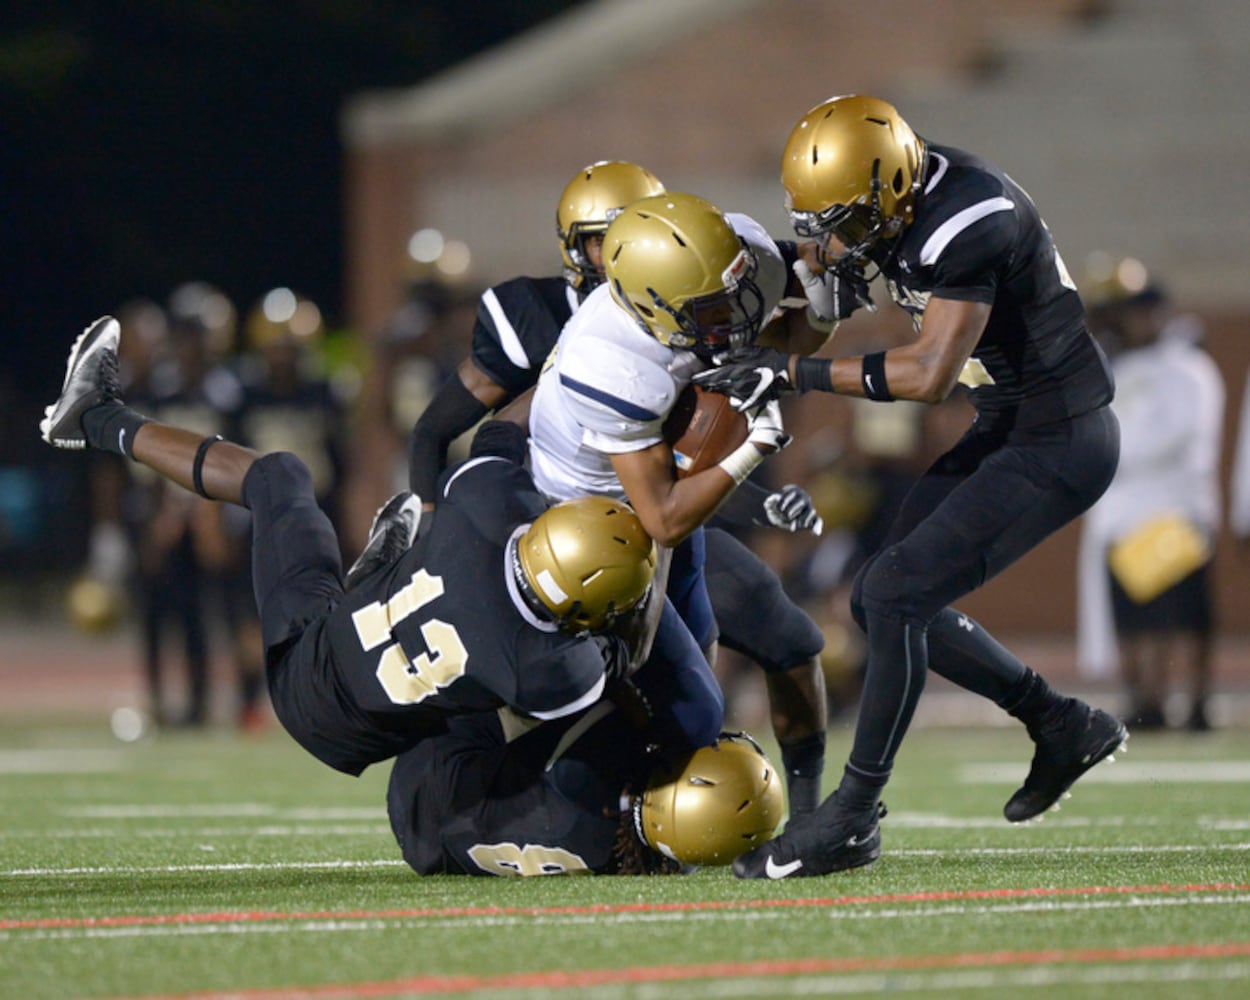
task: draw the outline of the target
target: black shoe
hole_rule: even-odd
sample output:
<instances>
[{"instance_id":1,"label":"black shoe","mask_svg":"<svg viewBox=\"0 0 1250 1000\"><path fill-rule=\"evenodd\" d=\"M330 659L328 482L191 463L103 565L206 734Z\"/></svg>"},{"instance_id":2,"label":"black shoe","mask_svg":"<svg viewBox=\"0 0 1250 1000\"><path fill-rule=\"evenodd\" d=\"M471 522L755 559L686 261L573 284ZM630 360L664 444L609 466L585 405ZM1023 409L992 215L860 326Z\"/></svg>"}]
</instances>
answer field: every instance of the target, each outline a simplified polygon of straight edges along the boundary
<instances>
[{"instance_id":1,"label":"black shoe","mask_svg":"<svg viewBox=\"0 0 1250 1000\"><path fill-rule=\"evenodd\" d=\"M814 812L791 822L780 836L740 856L733 864L733 873L740 878L762 878L775 879L818 876L871 864L881 855L879 819L886 815L885 804L879 803L866 813L849 813L840 806L835 792Z\"/></svg>"},{"instance_id":2,"label":"black shoe","mask_svg":"<svg viewBox=\"0 0 1250 1000\"><path fill-rule=\"evenodd\" d=\"M105 315L86 328L74 343L68 358L65 377L59 399L45 408L45 415L40 424L41 437L54 447L78 450L87 448L86 436L81 423L82 415L93 406L119 399L119 387L117 351L120 333L118 321Z\"/></svg>"},{"instance_id":3,"label":"black shoe","mask_svg":"<svg viewBox=\"0 0 1250 1000\"><path fill-rule=\"evenodd\" d=\"M344 587L349 590L379 569L396 561L410 548L415 539L421 515L421 498L406 491L397 494L378 510L371 526L369 538L365 547L345 576Z\"/></svg>"},{"instance_id":4,"label":"black shoe","mask_svg":"<svg viewBox=\"0 0 1250 1000\"><path fill-rule=\"evenodd\" d=\"M1015 823L1034 818L1053 806L1084 773L1104 759L1114 759L1111 755L1118 749L1124 749L1129 734L1124 725L1112 716L1077 699L1070 699L1054 718L1029 729L1036 748L1029 773L1022 787L1013 794L1004 807L1004 814L1008 821Z\"/></svg>"}]
</instances>

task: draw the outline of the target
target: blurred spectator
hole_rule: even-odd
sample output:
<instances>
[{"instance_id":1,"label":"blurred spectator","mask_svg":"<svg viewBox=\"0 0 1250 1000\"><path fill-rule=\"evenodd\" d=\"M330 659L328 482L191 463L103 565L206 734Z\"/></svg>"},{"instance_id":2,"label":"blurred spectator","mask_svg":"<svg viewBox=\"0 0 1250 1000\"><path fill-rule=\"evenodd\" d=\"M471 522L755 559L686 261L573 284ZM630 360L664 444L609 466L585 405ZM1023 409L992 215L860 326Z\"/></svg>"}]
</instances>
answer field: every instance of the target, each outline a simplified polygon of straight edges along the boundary
<instances>
[{"instance_id":1,"label":"blurred spectator","mask_svg":"<svg viewBox=\"0 0 1250 1000\"><path fill-rule=\"evenodd\" d=\"M301 459L312 475L317 501L337 529L341 522L341 498L347 430L346 405L336 384L326 377L322 349L327 338L323 317L317 305L285 287L269 291L247 316L244 332L245 341L239 367L244 392L235 416L232 440L261 452L289 451ZM251 517L246 509L224 503L221 507L221 524L230 549L224 606L239 677L238 723L248 731L263 725L264 669L262 639L252 585L250 555Z\"/></svg>"},{"instance_id":2,"label":"blurred spectator","mask_svg":"<svg viewBox=\"0 0 1250 1000\"><path fill-rule=\"evenodd\" d=\"M207 596L213 575L223 569L229 557L219 529L219 510L215 504L168 485L136 463L126 463L139 489L132 493L127 514L135 539L137 592L148 694L154 719L161 725L203 725L209 718L209 621ZM242 398L238 379L221 360L220 331L213 327L212 314L192 308L175 293L170 302L168 349L152 363L147 375L148 398L135 407L162 421L170 421L208 435L229 432L231 419ZM171 625L177 625L187 672L187 698L183 713L171 712L164 680L165 641ZM153 360L146 355L134 363L145 366ZM136 389L127 389L128 400L137 400Z\"/></svg>"},{"instance_id":3,"label":"blurred spectator","mask_svg":"<svg viewBox=\"0 0 1250 1000\"><path fill-rule=\"evenodd\" d=\"M1172 314L1165 291L1136 259L1113 260L1100 255L1092 259L1085 297L1092 327L1111 358L1118 389L1113 406L1121 425L1121 457L1115 478L1099 503L1086 515L1081 542L1078 652L1084 667L1106 674L1117 663L1129 698L1125 719L1139 728L1161 728L1168 723L1165 712L1173 669L1185 677L1189 695L1188 729L1201 731L1211 727L1206 708L1210 685L1213 614L1211 563L1220 522L1218 469L1225 391L1217 366L1199 343L1202 330L1195 317Z\"/></svg>"}]
</instances>

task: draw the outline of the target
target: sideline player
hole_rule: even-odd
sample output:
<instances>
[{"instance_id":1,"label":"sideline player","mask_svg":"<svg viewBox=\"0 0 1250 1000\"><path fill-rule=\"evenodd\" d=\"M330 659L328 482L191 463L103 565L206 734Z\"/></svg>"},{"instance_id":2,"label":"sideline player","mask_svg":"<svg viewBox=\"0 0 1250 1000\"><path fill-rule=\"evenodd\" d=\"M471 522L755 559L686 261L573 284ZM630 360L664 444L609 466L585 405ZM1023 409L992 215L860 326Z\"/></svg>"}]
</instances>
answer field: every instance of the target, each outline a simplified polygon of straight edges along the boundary
<instances>
[{"instance_id":1,"label":"sideline player","mask_svg":"<svg viewBox=\"0 0 1250 1000\"><path fill-rule=\"evenodd\" d=\"M749 408L786 390L835 392L886 402L895 398L940 403L961 383L968 387L978 417L964 437L926 472L907 497L881 549L858 573L851 598L853 614L868 636L868 664L854 741L839 788L804 822L793 824L780 839L739 858L734 871L745 878L817 875L870 863L880 855L879 800L930 669L997 704L1024 723L1036 746L1028 777L1003 808L1009 822L1025 821L1049 809L1085 771L1114 752L1128 736L1119 720L1076 699L1063 697L951 604L1007 567L1091 506L1105 490L1116 469L1119 443L1109 366L1086 326L1081 299L1031 198L1001 170L977 156L918 138L892 105L872 97L832 98L808 112L792 130L782 157L782 181L794 230L821 243L829 269L809 294L818 313L837 321L869 301L867 267L878 268L895 302L911 314L919 336L912 344L861 357L816 360L765 349L708 373L699 380Z\"/></svg>"}]
</instances>

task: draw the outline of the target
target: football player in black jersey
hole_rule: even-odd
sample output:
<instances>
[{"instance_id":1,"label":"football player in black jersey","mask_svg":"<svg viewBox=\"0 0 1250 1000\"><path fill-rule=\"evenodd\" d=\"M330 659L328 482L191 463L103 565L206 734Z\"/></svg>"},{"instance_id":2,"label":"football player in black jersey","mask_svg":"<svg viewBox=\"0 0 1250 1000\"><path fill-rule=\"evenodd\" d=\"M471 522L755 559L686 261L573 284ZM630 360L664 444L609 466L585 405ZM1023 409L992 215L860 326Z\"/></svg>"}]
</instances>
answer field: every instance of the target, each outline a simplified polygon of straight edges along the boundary
<instances>
[{"instance_id":1,"label":"football player in black jersey","mask_svg":"<svg viewBox=\"0 0 1250 1000\"><path fill-rule=\"evenodd\" d=\"M744 851L769 839L784 815L781 778L758 746L744 734L722 734L715 745L657 761L639 728L604 701L583 714L547 723L508 741L496 712L459 716L450 721L448 730L396 758L388 789L388 815L405 861L419 874L459 874L485 876L529 876L563 874L677 874L694 865L726 865Z\"/></svg>"},{"instance_id":2,"label":"football player in black jersey","mask_svg":"<svg viewBox=\"0 0 1250 1000\"><path fill-rule=\"evenodd\" d=\"M763 349L697 378L746 407L779 392L816 390L865 397L940 402L960 383L968 387L977 418L968 433L915 484L879 552L864 565L853 584L852 609L868 640L867 674L854 741L839 788L810 818L734 864L743 878L816 875L872 862L880 854L879 801L929 669L993 701L1024 723L1036 746L1029 774L1004 807L1005 818L1016 823L1044 813L1089 768L1112 754L1128 736L1119 720L1076 699L1063 697L951 604L1000 572L1093 504L1108 486L1118 462L1118 426L1109 406L1114 388L1108 365L1086 326L1081 299L1032 200L1006 173L976 155L923 140L886 101L862 96L833 98L811 110L795 125L782 156L782 181L795 232L821 242L828 269L805 280L812 311L832 325L869 301L869 267L880 273L894 301L913 316L918 339L908 345L861 357L816 360Z\"/></svg>"},{"instance_id":3,"label":"football player in black jersey","mask_svg":"<svg viewBox=\"0 0 1250 1000\"><path fill-rule=\"evenodd\" d=\"M417 421L409 441L410 488L431 506L435 480L446 464L449 444L487 415L532 388L564 325L588 293L603 281L601 246L608 224L629 203L665 190L651 171L628 161L599 161L582 168L562 190L557 211L557 229L564 266L561 277L517 277L490 288L482 295L472 336L472 355L463 360ZM810 811L817 805L823 768L827 710L824 679L819 659L825 641L817 625L787 596L775 572L723 527L710 526L706 532L706 581L721 643L758 663L764 671L772 712L772 725L781 749L792 815ZM772 526L791 531L816 529L819 519L807 494L792 485L772 493L748 481L732 494L718 514L726 524Z\"/></svg>"},{"instance_id":4,"label":"football player in black jersey","mask_svg":"<svg viewBox=\"0 0 1250 1000\"><path fill-rule=\"evenodd\" d=\"M473 457L442 477L438 510L414 544L416 500L402 493L378 515L382 526L402 529L397 558L359 559L345 590L337 538L325 513L316 504L309 469L289 452L262 454L229 442L156 422L125 406L117 395L117 320L103 316L84 331L71 350L60 398L46 409L40 432L49 445L72 449L94 448L127 456L200 496L246 506L253 515L253 578L265 649L268 686L276 715L297 742L324 763L353 776L446 730L451 716L508 707L527 720L559 719L585 709L639 665L652 639L663 669L645 672L659 682L642 688L656 741L672 749L713 745L723 721L723 702L714 677L668 603L650 595L657 550L628 507L606 498L581 498L549 508L523 468L525 434L513 424L492 421L476 436ZM370 540L382 539L381 552L398 532L389 530Z\"/></svg>"}]
</instances>

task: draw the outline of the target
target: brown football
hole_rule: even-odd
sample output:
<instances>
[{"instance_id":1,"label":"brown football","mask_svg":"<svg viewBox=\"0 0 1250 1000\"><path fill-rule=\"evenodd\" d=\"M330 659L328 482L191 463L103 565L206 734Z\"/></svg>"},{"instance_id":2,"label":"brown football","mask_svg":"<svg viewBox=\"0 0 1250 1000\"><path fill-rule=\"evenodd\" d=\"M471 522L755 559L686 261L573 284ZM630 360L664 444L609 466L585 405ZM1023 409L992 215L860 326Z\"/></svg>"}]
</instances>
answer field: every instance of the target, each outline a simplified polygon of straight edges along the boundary
<instances>
[{"instance_id":1,"label":"brown football","mask_svg":"<svg viewBox=\"0 0 1250 1000\"><path fill-rule=\"evenodd\" d=\"M716 465L744 442L749 434L746 417L733 409L728 397L691 384L682 391L664 424L665 438L673 448L677 477L681 479Z\"/></svg>"}]
</instances>

